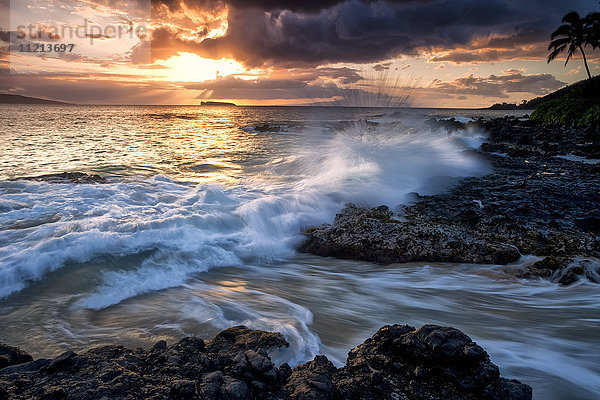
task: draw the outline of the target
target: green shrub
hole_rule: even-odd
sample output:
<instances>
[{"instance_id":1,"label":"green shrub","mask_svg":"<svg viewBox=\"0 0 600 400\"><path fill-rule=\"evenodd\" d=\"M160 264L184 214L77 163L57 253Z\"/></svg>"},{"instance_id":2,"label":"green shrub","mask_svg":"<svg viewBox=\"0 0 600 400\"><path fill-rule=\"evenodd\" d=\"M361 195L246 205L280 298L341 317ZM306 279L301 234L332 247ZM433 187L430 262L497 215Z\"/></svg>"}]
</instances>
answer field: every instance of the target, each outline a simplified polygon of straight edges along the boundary
<instances>
[{"instance_id":1,"label":"green shrub","mask_svg":"<svg viewBox=\"0 0 600 400\"><path fill-rule=\"evenodd\" d=\"M600 126L600 104L596 104L596 105L591 106L584 114L581 119L581 120L583 124L581 125L590 126Z\"/></svg>"},{"instance_id":2,"label":"green shrub","mask_svg":"<svg viewBox=\"0 0 600 400\"><path fill-rule=\"evenodd\" d=\"M585 98L562 97L557 99L551 100L541 104L536 109L532 114L530 118L532 120L550 123L566 125L578 127L587 126L600 126L600 103L598 100Z\"/></svg>"}]
</instances>

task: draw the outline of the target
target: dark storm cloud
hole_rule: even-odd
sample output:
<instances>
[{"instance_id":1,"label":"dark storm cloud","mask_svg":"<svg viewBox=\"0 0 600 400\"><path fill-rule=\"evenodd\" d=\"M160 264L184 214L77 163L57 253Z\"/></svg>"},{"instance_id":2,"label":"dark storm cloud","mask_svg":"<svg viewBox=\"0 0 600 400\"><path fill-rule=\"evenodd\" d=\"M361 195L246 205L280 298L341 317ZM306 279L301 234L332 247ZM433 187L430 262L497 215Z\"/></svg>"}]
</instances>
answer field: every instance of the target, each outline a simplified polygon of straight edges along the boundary
<instances>
[{"instance_id":1,"label":"dark storm cloud","mask_svg":"<svg viewBox=\"0 0 600 400\"><path fill-rule=\"evenodd\" d=\"M305 12L315 12L332 6L342 2L339 0L320 0L298 1L290 0L286 1L270 0L227 0L227 3L238 8L257 8L263 10L285 10Z\"/></svg>"},{"instance_id":2,"label":"dark storm cloud","mask_svg":"<svg viewBox=\"0 0 600 400\"><path fill-rule=\"evenodd\" d=\"M355 83L362 79L362 76L357 73L356 70L349 68L345 67L341 68L333 68L319 68L314 71L315 78L320 77L325 77L335 79L340 79L342 84L350 84Z\"/></svg>"},{"instance_id":3,"label":"dark storm cloud","mask_svg":"<svg viewBox=\"0 0 600 400\"><path fill-rule=\"evenodd\" d=\"M561 0L537 0L526 2L518 0L490 0L370 1L351 0L347 1L302 2L259 0L226 0L229 5L228 33L223 37L196 42L177 38L177 32L169 31L183 46L192 49L198 54L210 57L233 57L251 66L275 64L282 65L315 65L334 62L376 62L403 54L413 55L422 50L449 50L469 46L475 38L495 36L487 44L495 48L545 42L564 14L574 8L584 14L597 6L586 0L574 0L567 3ZM195 3L191 0L186 0L191 5Z\"/></svg>"},{"instance_id":4,"label":"dark storm cloud","mask_svg":"<svg viewBox=\"0 0 600 400\"><path fill-rule=\"evenodd\" d=\"M227 4L240 8L257 8L268 11L279 10L287 10L297 12L314 13L331 7L338 4L343 3L348 0L314 0L306 1L288 0L284 1L278 0L225 0ZM432 0L386 0L387 3L394 4L426 3ZM373 3L379 0L359 0L364 3Z\"/></svg>"}]
</instances>

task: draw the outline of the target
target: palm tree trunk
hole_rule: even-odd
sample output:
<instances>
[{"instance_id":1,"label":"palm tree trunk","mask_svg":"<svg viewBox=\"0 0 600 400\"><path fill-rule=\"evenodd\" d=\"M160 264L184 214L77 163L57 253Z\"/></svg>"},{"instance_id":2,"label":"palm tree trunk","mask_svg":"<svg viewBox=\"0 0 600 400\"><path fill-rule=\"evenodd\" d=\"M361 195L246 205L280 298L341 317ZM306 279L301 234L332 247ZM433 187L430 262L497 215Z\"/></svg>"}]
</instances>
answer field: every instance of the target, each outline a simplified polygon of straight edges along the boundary
<instances>
[{"instance_id":1,"label":"palm tree trunk","mask_svg":"<svg viewBox=\"0 0 600 400\"><path fill-rule=\"evenodd\" d=\"M583 57L584 63L587 73L589 79L591 79L591 76L587 61L587 59L584 50L582 46L579 46L581 52Z\"/></svg>"}]
</instances>

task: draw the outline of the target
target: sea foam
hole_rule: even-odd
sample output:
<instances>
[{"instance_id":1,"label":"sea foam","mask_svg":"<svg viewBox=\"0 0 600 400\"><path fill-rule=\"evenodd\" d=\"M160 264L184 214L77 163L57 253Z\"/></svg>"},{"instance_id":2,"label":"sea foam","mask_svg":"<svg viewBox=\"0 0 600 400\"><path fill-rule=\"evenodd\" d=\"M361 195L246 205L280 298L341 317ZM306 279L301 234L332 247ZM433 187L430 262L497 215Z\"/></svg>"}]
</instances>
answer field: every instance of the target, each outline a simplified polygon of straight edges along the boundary
<instances>
[{"instance_id":1,"label":"sea foam","mask_svg":"<svg viewBox=\"0 0 600 400\"><path fill-rule=\"evenodd\" d=\"M338 209L347 201L369 206L384 204L398 206L409 192L427 193L435 191L434 178L477 175L485 172L487 167L464 151L465 147L444 131L403 124L372 125L363 121L333 133L322 129L305 130L294 135L285 154L273 154L264 166L259 164L244 169L237 184L228 186L206 183L185 183L160 175L147 179L128 177L110 179L107 184L51 184L42 182L10 181L0 182L2 201L0 211L0 298L20 291L53 271L68 265L72 268L85 268L84 264L103 256L122 256L145 253L137 267L106 270L94 292L85 294L79 304L97 310L140 294L184 284L190 276L216 266L235 265L259 260L268 262L291 256L302 240L302 230L310 225L330 222Z\"/></svg>"}]
</instances>

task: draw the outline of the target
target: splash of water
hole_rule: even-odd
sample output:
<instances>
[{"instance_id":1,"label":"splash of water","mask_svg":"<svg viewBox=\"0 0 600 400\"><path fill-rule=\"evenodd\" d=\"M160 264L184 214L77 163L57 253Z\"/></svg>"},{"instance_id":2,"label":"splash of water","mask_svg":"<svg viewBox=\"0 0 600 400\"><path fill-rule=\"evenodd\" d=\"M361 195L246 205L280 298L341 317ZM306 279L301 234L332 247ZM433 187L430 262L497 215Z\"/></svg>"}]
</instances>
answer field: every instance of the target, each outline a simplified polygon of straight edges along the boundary
<instances>
[{"instance_id":1,"label":"splash of water","mask_svg":"<svg viewBox=\"0 0 600 400\"><path fill-rule=\"evenodd\" d=\"M444 131L433 130L407 118L403 123L372 123L362 120L336 130L309 128L291 133L285 147L281 147L263 163L257 161L240 169L238 184L226 186L209 183L186 183L161 175L146 179L132 177L110 178L108 183L99 185L53 184L23 181L0 181L0 298L17 295L35 296L36 289L41 287L61 270L65 279L82 280L80 292L71 306L79 309L104 310L140 295L175 287L185 287L191 278L214 267L249 265L256 262L265 264L291 257L303 239L302 230L308 226L331 221L336 211L349 201L371 206L386 204L396 207L411 192L435 192L434 178L477 175L486 172L486 165L464 152L465 147ZM231 304L219 304L222 293L212 297L203 292L202 304L188 309L190 316L220 328L242 323L255 328L281 331L292 344L292 360L304 360L319 352L320 340L309 328L313 317L308 309L264 294L265 301L274 301L285 310L286 317L256 313L256 307L238 305L244 309L231 310ZM222 313L227 308L229 317Z\"/></svg>"},{"instance_id":2,"label":"splash of water","mask_svg":"<svg viewBox=\"0 0 600 400\"><path fill-rule=\"evenodd\" d=\"M307 131L299 133L283 158L276 155L265 165L247 169L240 185L229 187L207 184L191 185L160 176L145 180L114 180L104 185L49 184L19 181L1 183L3 210L0 216L0 259L0 296L4 297L18 291L55 270L71 263L84 263L103 255L124 255L151 252L135 270L107 271L99 291L82 303L91 308L102 308L144 292L179 285L192 273L221 265L234 265L253 260L273 260L290 256L300 241L303 227L328 221L345 202L356 202L372 206L381 204L398 205L409 192L433 191L432 180L440 176L468 176L482 173L486 166L470 156L444 132L402 124L372 126L363 121L337 132ZM100 294L121 281L114 290L119 296Z\"/></svg>"}]
</instances>

